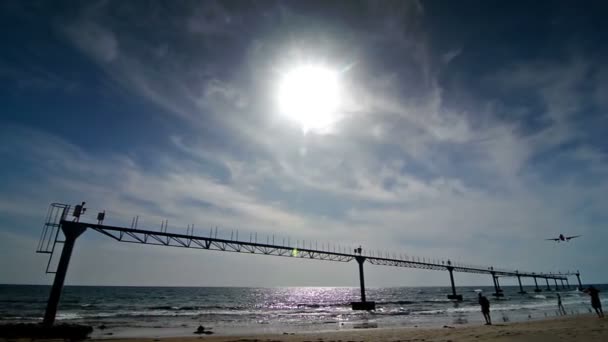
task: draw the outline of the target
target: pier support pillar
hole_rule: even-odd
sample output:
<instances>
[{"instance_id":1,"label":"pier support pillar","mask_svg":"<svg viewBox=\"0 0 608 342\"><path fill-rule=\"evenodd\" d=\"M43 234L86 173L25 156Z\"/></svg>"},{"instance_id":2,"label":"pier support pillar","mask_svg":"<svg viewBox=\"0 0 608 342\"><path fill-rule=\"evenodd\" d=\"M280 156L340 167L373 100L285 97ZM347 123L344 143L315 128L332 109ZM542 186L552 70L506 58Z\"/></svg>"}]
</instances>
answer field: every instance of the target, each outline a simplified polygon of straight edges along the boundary
<instances>
[{"instance_id":1,"label":"pier support pillar","mask_svg":"<svg viewBox=\"0 0 608 342\"><path fill-rule=\"evenodd\" d=\"M447 296L447 298L453 300L462 301L462 295L458 295L456 292L455 284L453 274L453 267L451 266L450 265L447 269L449 272L451 284L452 294Z\"/></svg>"},{"instance_id":2,"label":"pier support pillar","mask_svg":"<svg viewBox=\"0 0 608 342\"><path fill-rule=\"evenodd\" d=\"M565 289L564 279L560 279L561 283L562 290Z\"/></svg>"},{"instance_id":3,"label":"pier support pillar","mask_svg":"<svg viewBox=\"0 0 608 342\"><path fill-rule=\"evenodd\" d=\"M361 302L352 302L351 304L353 310L375 310L375 302L371 301L371 302L366 301L365 289L364 276L363 265L366 259L366 258L360 255L355 258L357 262L359 267L360 283L361 298Z\"/></svg>"},{"instance_id":4,"label":"pier support pillar","mask_svg":"<svg viewBox=\"0 0 608 342\"><path fill-rule=\"evenodd\" d=\"M63 221L61 227L62 230L65 236L65 241L62 250L58 266L55 275L54 280L49 297L43 321L43 325L52 325L54 322L56 317L56 313L60 298L74 245L76 240L86 229L86 227L76 222L69 222Z\"/></svg>"},{"instance_id":5,"label":"pier support pillar","mask_svg":"<svg viewBox=\"0 0 608 342\"><path fill-rule=\"evenodd\" d=\"M526 294L526 290L525 292L522 286L521 279L522 278L518 275L517 274L518 284L519 282L519 287L520 289L519 294Z\"/></svg>"},{"instance_id":6,"label":"pier support pillar","mask_svg":"<svg viewBox=\"0 0 608 342\"><path fill-rule=\"evenodd\" d=\"M538 292L542 292L542 291L539 287L537 282L537 278L536 277L532 278L534 279L535 285L535 290L533 291Z\"/></svg>"},{"instance_id":7,"label":"pier support pillar","mask_svg":"<svg viewBox=\"0 0 608 342\"><path fill-rule=\"evenodd\" d=\"M580 274L577 270L576 276L578 281L579 286L578 290L579 288L579 291L582 291L583 289L582 284L580 278Z\"/></svg>"},{"instance_id":8,"label":"pier support pillar","mask_svg":"<svg viewBox=\"0 0 608 342\"><path fill-rule=\"evenodd\" d=\"M548 278L545 278L546 282L546 291L551 291L551 289L549 283Z\"/></svg>"},{"instance_id":9,"label":"pier support pillar","mask_svg":"<svg viewBox=\"0 0 608 342\"><path fill-rule=\"evenodd\" d=\"M495 289L495 293L493 295L498 298L498 297L502 297L505 295L502 293L502 289L500 287L499 283L498 278L495 273L496 272L491 272Z\"/></svg>"},{"instance_id":10,"label":"pier support pillar","mask_svg":"<svg viewBox=\"0 0 608 342\"><path fill-rule=\"evenodd\" d=\"M570 287L568 278L566 278L565 282L566 280L566 284L567 288L568 289L572 288Z\"/></svg>"},{"instance_id":11,"label":"pier support pillar","mask_svg":"<svg viewBox=\"0 0 608 342\"><path fill-rule=\"evenodd\" d=\"M366 302L365 288L364 277L364 273L363 264L365 260L365 258L357 258L357 260L359 268L360 282L361 302Z\"/></svg>"},{"instance_id":12,"label":"pier support pillar","mask_svg":"<svg viewBox=\"0 0 608 342\"><path fill-rule=\"evenodd\" d=\"M558 291L559 290L557 280L557 278L554 278L555 286L555 291Z\"/></svg>"}]
</instances>

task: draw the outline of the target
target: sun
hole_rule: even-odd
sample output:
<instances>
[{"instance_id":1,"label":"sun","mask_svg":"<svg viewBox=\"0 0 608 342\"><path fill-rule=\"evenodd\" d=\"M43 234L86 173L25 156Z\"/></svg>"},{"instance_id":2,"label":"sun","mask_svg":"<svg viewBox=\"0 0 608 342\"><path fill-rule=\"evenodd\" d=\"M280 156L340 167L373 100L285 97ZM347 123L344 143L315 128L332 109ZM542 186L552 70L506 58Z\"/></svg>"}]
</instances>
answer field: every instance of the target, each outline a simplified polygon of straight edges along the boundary
<instances>
[{"instance_id":1,"label":"sun","mask_svg":"<svg viewBox=\"0 0 608 342\"><path fill-rule=\"evenodd\" d=\"M326 67L318 65L302 65L284 73L279 85L278 94L278 104L280 112L288 118L299 124L304 133L311 131L319 133L327 132L337 120L337 113L340 101L339 82L338 73Z\"/></svg>"}]
</instances>

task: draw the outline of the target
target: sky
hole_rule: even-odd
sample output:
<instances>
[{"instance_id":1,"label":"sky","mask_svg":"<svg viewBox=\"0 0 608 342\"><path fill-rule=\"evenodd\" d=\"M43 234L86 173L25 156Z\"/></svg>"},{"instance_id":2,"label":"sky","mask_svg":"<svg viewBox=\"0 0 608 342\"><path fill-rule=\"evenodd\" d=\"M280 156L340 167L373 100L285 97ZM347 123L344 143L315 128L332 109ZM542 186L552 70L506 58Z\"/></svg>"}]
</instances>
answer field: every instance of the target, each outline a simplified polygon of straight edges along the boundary
<instances>
[{"instance_id":1,"label":"sky","mask_svg":"<svg viewBox=\"0 0 608 342\"><path fill-rule=\"evenodd\" d=\"M170 232L185 232L188 224L195 224L195 233L205 235L217 227L219 236L228 237L237 230L246 241L254 231L263 242L267 236L364 249L534 272L580 271L583 282L608 282L607 264L608 216L608 85L607 4L603 1L370 1L0 1L0 177L0 283L51 284L52 276L44 273L48 256L34 253L50 202L75 204L86 200L90 214L106 209L108 220L130 226L133 216L139 216L139 228L159 230L161 220L168 219ZM89 230L77 241L66 284L178 286L358 286L357 263L335 263L119 243ZM337 85L337 103L321 127L304 126L279 105L286 76L305 65L329 71ZM448 273L366 265L367 286L449 285ZM457 285L490 285L490 276L455 274ZM328 83L317 80L301 93L326 93ZM582 236L565 244L544 240L560 234Z\"/></svg>"}]
</instances>

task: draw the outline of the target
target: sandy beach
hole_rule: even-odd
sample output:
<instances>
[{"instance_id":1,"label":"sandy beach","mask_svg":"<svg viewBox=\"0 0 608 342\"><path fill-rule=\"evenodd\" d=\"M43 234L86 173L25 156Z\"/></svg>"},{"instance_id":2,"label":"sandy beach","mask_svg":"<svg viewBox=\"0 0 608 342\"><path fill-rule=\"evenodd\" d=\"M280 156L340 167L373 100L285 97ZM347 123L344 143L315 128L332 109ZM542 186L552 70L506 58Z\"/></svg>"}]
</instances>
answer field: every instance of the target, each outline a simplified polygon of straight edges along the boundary
<instances>
[{"instance_id":1,"label":"sandy beach","mask_svg":"<svg viewBox=\"0 0 608 342\"><path fill-rule=\"evenodd\" d=\"M236 336L200 336L173 338L109 339L97 340L93 341L132 342L192 342L202 340L212 342L370 342L392 342L435 341L439 342L474 341L608 341L608 321L592 315L578 315L573 317L516 323L498 324L491 326L470 326L458 327L446 326L434 329L412 328L369 329L313 333L305 333L270 335Z\"/></svg>"}]
</instances>

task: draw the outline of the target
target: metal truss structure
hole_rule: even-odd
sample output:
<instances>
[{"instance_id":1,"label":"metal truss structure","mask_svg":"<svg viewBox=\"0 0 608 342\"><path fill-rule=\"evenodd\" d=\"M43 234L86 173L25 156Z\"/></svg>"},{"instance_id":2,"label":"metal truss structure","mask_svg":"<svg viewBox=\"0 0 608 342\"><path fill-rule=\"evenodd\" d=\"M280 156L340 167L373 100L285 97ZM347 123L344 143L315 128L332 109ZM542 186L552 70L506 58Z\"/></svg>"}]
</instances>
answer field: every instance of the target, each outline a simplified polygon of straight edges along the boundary
<instances>
[{"instance_id":1,"label":"metal truss structure","mask_svg":"<svg viewBox=\"0 0 608 342\"><path fill-rule=\"evenodd\" d=\"M449 271L452 288L452 293L448 298L462 301L462 296L456 294L453 272L487 274L492 276L497 298L503 295L498 281L499 277L517 277L521 293L525 293L521 284L521 278L534 278L537 293L541 291L536 278L546 279L548 291L550 290L548 280L553 279L557 288L557 280L561 281L564 289L563 281L568 281L568 276L576 275L581 288L579 273L537 273L458 264L453 264L450 260L441 261L393 255L384 257L364 252L361 247L348 252L334 249L301 248L298 242L297 246L271 243L259 243L255 241L241 241L237 239L223 239L215 237L194 235L194 229L189 227L186 234L173 233L167 232L166 222L159 231L138 229L135 217L131 227L104 225L105 212L97 214L97 223L80 222L80 215L85 212L84 203L73 208L69 205L54 203L50 206L37 250L38 253L54 254L56 244L63 244L61 258L56 271L50 271L51 260L47 265L47 273L56 273L45 317L45 323L53 323L70 256L76 239L88 229L95 231L120 242L231 252L339 262L357 261L359 265L361 288L361 302L353 302L353 309L375 309L375 303L365 301L365 292L363 272L363 263L366 261L373 265L377 265L443 271ZM68 220L70 213L74 220ZM63 240L59 237L63 233Z\"/></svg>"}]
</instances>

